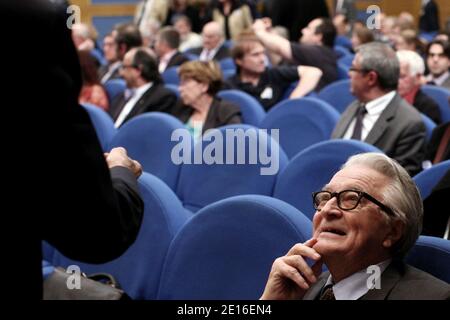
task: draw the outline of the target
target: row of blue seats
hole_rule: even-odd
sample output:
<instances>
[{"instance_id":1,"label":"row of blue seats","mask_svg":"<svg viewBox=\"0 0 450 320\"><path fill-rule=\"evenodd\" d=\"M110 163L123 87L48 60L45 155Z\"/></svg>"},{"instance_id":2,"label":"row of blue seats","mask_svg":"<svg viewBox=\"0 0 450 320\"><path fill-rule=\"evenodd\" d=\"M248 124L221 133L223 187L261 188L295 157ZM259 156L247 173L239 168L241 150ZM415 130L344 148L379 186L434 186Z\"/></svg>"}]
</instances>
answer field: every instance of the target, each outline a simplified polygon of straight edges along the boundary
<instances>
[{"instance_id":1,"label":"row of blue seats","mask_svg":"<svg viewBox=\"0 0 450 320\"><path fill-rule=\"evenodd\" d=\"M47 245L44 258L53 266L61 266L78 265L84 273L106 272L114 275L127 293L134 299L257 299L261 295L272 264L275 258L285 254L296 243L303 242L311 237L312 223L303 213L285 202L270 197L254 195L238 196L216 202L204 208L194 215L186 211L179 200L163 182L150 174L144 173L139 180L140 189L145 205L144 219L136 241L122 256L108 263L97 265L83 263L69 259ZM450 241L422 235L407 258L407 262L445 281L450 282ZM43 270L47 273L52 272L48 265Z\"/></svg>"},{"instance_id":2,"label":"row of blue seats","mask_svg":"<svg viewBox=\"0 0 450 320\"><path fill-rule=\"evenodd\" d=\"M173 162L172 152L179 143L179 139L172 139L172 134L178 129L183 129L184 125L172 116L166 114L154 112L138 116L121 127L112 139L109 147L123 146L127 149L131 157L141 162L145 171L153 174L160 178L175 192L186 208L194 212L209 204L225 198L242 194L257 194L276 197L289 203L303 212L311 219L313 212L313 208L311 204L310 194L322 187L351 155L364 152L381 152L378 148L363 142L351 140L326 140L307 147L289 160L283 149L270 137L268 132L257 132L255 127L244 125L236 125L219 128L221 134L225 137L227 129L239 129L246 130L260 145L267 146L268 156L277 151L278 159L278 174L272 175L261 175L261 169L269 166L261 164L210 165L205 163L193 165L189 164L177 164ZM193 154L203 154L213 141L194 145L191 141L186 152ZM238 144L234 142L233 149L234 156L239 152ZM449 168L450 162L448 161L435 168ZM426 170L423 175L429 174L434 170ZM99 108L92 107L95 112L101 112ZM243 151L248 154L249 146ZM444 171L435 169L439 172Z\"/></svg>"}]
</instances>

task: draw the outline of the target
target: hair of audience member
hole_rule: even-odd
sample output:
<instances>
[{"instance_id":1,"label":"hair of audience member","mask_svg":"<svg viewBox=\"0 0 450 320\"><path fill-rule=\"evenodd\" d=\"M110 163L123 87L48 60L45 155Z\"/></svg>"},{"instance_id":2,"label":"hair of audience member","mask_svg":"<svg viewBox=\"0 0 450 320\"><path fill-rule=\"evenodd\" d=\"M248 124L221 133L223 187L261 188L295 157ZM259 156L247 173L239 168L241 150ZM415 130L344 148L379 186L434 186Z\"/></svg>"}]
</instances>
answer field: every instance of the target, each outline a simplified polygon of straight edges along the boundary
<instances>
[{"instance_id":1,"label":"hair of audience member","mask_svg":"<svg viewBox=\"0 0 450 320\"><path fill-rule=\"evenodd\" d=\"M127 51L133 48L142 46L142 37L138 27L133 24L130 23L126 24L120 24L115 27L116 35L115 40L118 46L125 45L127 49Z\"/></svg>"},{"instance_id":2,"label":"hair of audience member","mask_svg":"<svg viewBox=\"0 0 450 320\"><path fill-rule=\"evenodd\" d=\"M253 32L243 32L239 34L239 35L231 51L231 56L235 62L237 59L243 59L245 55L251 51L258 44L264 47L263 43L261 42ZM236 63L235 63L238 75L240 72L240 66Z\"/></svg>"},{"instance_id":3,"label":"hair of audience member","mask_svg":"<svg viewBox=\"0 0 450 320\"><path fill-rule=\"evenodd\" d=\"M443 48L443 52L445 56L449 59L450 59L450 42L443 41L437 40L433 40L428 44L426 53L427 53L428 56L431 46L436 45L436 44L441 46Z\"/></svg>"},{"instance_id":4,"label":"hair of audience member","mask_svg":"<svg viewBox=\"0 0 450 320\"><path fill-rule=\"evenodd\" d=\"M394 245L391 251L392 257L402 259L414 245L420 234L422 229L423 209L423 205L419 191L415 183L406 170L393 159L381 153L365 153L351 156L342 167L343 168L355 165L359 165L367 167L389 178L389 182L382 192L383 196L382 202L387 206L392 209L394 213L394 217L385 215L390 223L395 219L400 221L403 225L403 231L401 237Z\"/></svg>"},{"instance_id":5,"label":"hair of audience member","mask_svg":"<svg viewBox=\"0 0 450 320\"><path fill-rule=\"evenodd\" d=\"M217 62L213 60L209 61L190 61L183 63L180 67L178 71L179 77L182 78L194 79L194 80L208 85L208 89L207 93L212 96L215 96L222 88L223 81L221 68Z\"/></svg>"},{"instance_id":6,"label":"hair of audience member","mask_svg":"<svg viewBox=\"0 0 450 320\"><path fill-rule=\"evenodd\" d=\"M158 70L158 66L155 58L144 48L138 48L135 53L133 58L132 65L140 69L142 78L150 82L159 83L163 82L160 74Z\"/></svg>"},{"instance_id":7,"label":"hair of audience member","mask_svg":"<svg viewBox=\"0 0 450 320\"><path fill-rule=\"evenodd\" d=\"M372 42L375 40L374 34L373 34L372 30L368 29L366 26L356 25L354 29L353 28L353 32L357 37L360 41L361 46L363 44L364 44Z\"/></svg>"},{"instance_id":8,"label":"hair of audience member","mask_svg":"<svg viewBox=\"0 0 450 320\"><path fill-rule=\"evenodd\" d=\"M179 47L180 43L180 34L174 27L168 26L163 28L158 33L160 41L164 42L172 49L176 49Z\"/></svg>"},{"instance_id":9,"label":"hair of audience member","mask_svg":"<svg viewBox=\"0 0 450 320\"><path fill-rule=\"evenodd\" d=\"M89 50L79 50L78 55L80 63L83 84L92 85L100 83L98 75L98 71L99 65L98 61L94 58Z\"/></svg>"},{"instance_id":10,"label":"hair of audience member","mask_svg":"<svg viewBox=\"0 0 450 320\"><path fill-rule=\"evenodd\" d=\"M315 33L318 34L322 34L322 41L323 45L332 48L334 47L334 44L337 33L336 28L333 23L331 19L327 18L319 18L321 22L316 28Z\"/></svg>"},{"instance_id":11,"label":"hair of audience member","mask_svg":"<svg viewBox=\"0 0 450 320\"><path fill-rule=\"evenodd\" d=\"M191 30L192 26L191 20L188 16L184 15L178 15L174 20L173 25L174 25L179 22L182 21L186 23Z\"/></svg>"},{"instance_id":12,"label":"hair of audience member","mask_svg":"<svg viewBox=\"0 0 450 320\"><path fill-rule=\"evenodd\" d=\"M376 42L371 42L358 47L357 53L360 57L361 69L368 71L375 71L378 76L378 81L379 87L385 90L397 90L400 71L399 62L394 50L387 44Z\"/></svg>"},{"instance_id":13,"label":"hair of audience member","mask_svg":"<svg viewBox=\"0 0 450 320\"><path fill-rule=\"evenodd\" d=\"M423 75L425 71L425 65L424 61L421 56L417 53L413 51L409 50L400 50L396 52L397 57L399 60L400 64L402 63L406 63L409 67L409 72L410 76L412 76Z\"/></svg>"},{"instance_id":14,"label":"hair of audience member","mask_svg":"<svg viewBox=\"0 0 450 320\"><path fill-rule=\"evenodd\" d=\"M424 49L424 45L420 39L417 32L415 30L411 29L405 29L400 32L400 37L402 37L406 44L411 45L415 45L416 49L423 53Z\"/></svg>"}]
</instances>

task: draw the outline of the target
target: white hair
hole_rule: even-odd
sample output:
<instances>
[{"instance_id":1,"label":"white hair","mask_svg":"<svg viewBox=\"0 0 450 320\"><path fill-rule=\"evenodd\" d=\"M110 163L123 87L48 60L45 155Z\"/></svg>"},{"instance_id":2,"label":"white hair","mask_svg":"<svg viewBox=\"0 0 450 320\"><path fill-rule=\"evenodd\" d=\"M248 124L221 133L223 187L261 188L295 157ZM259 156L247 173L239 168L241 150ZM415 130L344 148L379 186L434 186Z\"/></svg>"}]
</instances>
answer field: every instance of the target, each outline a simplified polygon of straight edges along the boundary
<instances>
[{"instance_id":1,"label":"white hair","mask_svg":"<svg viewBox=\"0 0 450 320\"><path fill-rule=\"evenodd\" d=\"M409 72L411 76L423 75L425 71L425 65L424 61L421 56L417 53L413 51L409 50L400 50L396 52L397 56L398 59L401 64L404 63L408 65L409 65Z\"/></svg>"}]
</instances>

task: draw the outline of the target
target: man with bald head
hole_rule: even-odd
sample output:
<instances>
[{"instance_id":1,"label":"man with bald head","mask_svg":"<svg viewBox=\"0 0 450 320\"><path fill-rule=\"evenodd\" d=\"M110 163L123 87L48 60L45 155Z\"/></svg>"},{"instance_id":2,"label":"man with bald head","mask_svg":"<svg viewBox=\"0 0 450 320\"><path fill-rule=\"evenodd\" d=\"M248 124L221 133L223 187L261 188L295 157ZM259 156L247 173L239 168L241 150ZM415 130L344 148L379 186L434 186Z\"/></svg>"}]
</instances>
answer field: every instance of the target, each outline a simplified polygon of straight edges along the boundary
<instances>
[{"instance_id":1,"label":"man with bald head","mask_svg":"<svg viewBox=\"0 0 450 320\"><path fill-rule=\"evenodd\" d=\"M204 26L202 31L203 47L195 48L197 49L190 50L190 53L196 54L200 56L199 60L203 61L216 60L218 61L231 56L229 49L224 45L224 37L223 30L219 23L213 21L208 23Z\"/></svg>"}]
</instances>

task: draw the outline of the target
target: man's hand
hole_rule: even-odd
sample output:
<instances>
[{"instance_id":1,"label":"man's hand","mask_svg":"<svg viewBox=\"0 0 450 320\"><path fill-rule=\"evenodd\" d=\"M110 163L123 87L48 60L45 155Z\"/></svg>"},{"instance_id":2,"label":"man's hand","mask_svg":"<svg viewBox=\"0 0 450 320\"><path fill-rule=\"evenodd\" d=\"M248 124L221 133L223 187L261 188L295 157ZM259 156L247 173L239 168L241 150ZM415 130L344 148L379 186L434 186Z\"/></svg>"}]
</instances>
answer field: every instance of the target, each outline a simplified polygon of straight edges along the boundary
<instances>
[{"instance_id":1,"label":"man's hand","mask_svg":"<svg viewBox=\"0 0 450 320\"><path fill-rule=\"evenodd\" d=\"M262 18L264 19L259 19L255 20L252 26L253 31L256 33L260 31L263 31L268 32L272 26L272 23L270 18Z\"/></svg>"},{"instance_id":2,"label":"man's hand","mask_svg":"<svg viewBox=\"0 0 450 320\"><path fill-rule=\"evenodd\" d=\"M317 243L317 239L313 238L302 244L297 244L284 256L276 259L272 266L268 281L261 299L264 300L287 300L302 299L307 290L309 290L311 284L315 283L322 270L322 258L312 247ZM305 260L307 257L315 261L313 266L309 267Z\"/></svg>"},{"instance_id":3,"label":"man's hand","mask_svg":"<svg viewBox=\"0 0 450 320\"><path fill-rule=\"evenodd\" d=\"M107 164L110 169L114 167L119 166L125 167L132 171L137 179L142 173L142 167L139 162L128 157L127 152L123 147L117 147L119 148L114 148L108 153L104 153Z\"/></svg>"}]
</instances>

